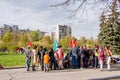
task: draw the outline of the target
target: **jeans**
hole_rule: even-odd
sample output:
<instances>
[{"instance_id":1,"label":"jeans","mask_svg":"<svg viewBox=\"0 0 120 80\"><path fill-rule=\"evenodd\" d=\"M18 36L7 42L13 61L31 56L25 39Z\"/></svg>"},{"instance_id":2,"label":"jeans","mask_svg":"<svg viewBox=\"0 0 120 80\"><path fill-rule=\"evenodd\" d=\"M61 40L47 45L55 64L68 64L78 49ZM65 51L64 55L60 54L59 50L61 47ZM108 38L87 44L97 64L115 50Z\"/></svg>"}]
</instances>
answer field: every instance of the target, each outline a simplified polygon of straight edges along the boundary
<instances>
[{"instance_id":1,"label":"jeans","mask_svg":"<svg viewBox=\"0 0 120 80\"><path fill-rule=\"evenodd\" d=\"M93 67L97 68L98 66L98 57L96 56L95 55L94 60L93 66L94 65Z\"/></svg>"},{"instance_id":2,"label":"jeans","mask_svg":"<svg viewBox=\"0 0 120 80\"><path fill-rule=\"evenodd\" d=\"M52 64L54 64L54 70L56 70L56 62L54 57L51 57L50 60L50 67L52 71Z\"/></svg>"},{"instance_id":3,"label":"jeans","mask_svg":"<svg viewBox=\"0 0 120 80\"><path fill-rule=\"evenodd\" d=\"M76 68L77 64L77 61L76 56L72 55L72 68Z\"/></svg>"},{"instance_id":4,"label":"jeans","mask_svg":"<svg viewBox=\"0 0 120 80\"><path fill-rule=\"evenodd\" d=\"M85 57L85 68L88 68L88 64L89 58L87 57Z\"/></svg>"},{"instance_id":5,"label":"jeans","mask_svg":"<svg viewBox=\"0 0 120 80\"><path fill-rule=\"evenodd\" d=\"M26 67L28 71L30 67L30 59L26 59Z\"/></svg>"},{"instance_id":6,"label":"jeans","mask_svg":"<svg viewBox=\"0 0 120 80\"><path fill-rule=\"evenodd\" d=\"M41 70L43 71L44 69L44 63L42 58L40 61Z\"/></svg>"}]
</instances>

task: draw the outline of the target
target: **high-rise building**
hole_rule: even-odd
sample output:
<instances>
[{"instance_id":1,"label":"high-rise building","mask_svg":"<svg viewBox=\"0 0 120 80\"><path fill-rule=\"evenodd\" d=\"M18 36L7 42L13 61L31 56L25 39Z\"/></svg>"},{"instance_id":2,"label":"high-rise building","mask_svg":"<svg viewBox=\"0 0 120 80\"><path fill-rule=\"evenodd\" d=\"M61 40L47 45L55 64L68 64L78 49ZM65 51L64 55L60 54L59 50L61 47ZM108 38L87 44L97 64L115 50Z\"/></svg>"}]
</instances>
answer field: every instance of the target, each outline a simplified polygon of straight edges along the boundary
<instances>
[{"instance_id":1,"label":"high-rise building","mask_svg":"<svg viewBox=\"0 0 120 80\"><path fill-rule=\"evenodd\" d=\"M54 31L55 29L55 38L57 41L62 38L68 36L70 34L71 36L71 27L70 27L66 25L57 25L59 26L55 27Z\"/></svg>"}]
</instances>

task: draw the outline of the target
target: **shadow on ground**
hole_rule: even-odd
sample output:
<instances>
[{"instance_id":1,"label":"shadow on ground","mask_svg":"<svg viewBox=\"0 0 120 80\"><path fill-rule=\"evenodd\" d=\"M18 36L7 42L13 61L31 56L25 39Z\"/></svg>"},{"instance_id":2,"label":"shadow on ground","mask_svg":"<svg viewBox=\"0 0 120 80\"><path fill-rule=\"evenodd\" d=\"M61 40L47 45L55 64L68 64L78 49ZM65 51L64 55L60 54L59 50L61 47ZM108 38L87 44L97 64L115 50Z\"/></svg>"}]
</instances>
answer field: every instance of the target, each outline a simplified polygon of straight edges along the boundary
<instances>
[{"instance_id":1,"label":"shadow on ground","mask_svg":"<svg viewBox=\"0 0 120 80\"><path fill-rule=\"evenodd\" d=\"M120 74L119 76L115 76L102 78L90 79L88 80L120 80Z\"/></svg>"}]
</instances>

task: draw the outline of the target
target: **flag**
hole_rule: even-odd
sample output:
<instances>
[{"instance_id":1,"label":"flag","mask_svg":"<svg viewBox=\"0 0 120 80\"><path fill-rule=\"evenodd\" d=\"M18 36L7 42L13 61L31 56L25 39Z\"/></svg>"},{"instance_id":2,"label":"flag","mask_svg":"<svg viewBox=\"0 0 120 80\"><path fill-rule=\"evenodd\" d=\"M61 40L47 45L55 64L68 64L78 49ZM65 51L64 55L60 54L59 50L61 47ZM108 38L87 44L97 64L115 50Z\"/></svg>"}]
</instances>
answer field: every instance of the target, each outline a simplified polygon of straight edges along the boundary
<instances>
[{"instance_id":1,"label":"flag","mask_svg":"<svg viewBox=\"0 0 120 80\"><path fill-rule=\"evenodd\" d=\"M77 46L78 44L77 40L74 40L73 44Z\"/></svg>"},{"instance_id":2,"label":"flag","mask_svg":"<svg viewBox=\"0 0 120 80\"><path fill-rule=\"evenodd\" d=\"M73 45L76 45L77 47L78 43L76 39L74 40L72 40L69 42L70 48L73 48Z\"/></svg>"},{"instance_id":3,"label":"flag","mask_svg":"<svg viewBox=\"0 0 120 80\"><path fill-rule=\"evenodd\" d=\"M33 45L32 42L28 42L27 46L31 47Z\"/></svg>"},{"instance_id":4,"label":"flag","mask_svg":"<svg viewBox=\"0 0 120 80\"><path fill-rule=\"evenodd\" d=\"M54 40L54 46L53 50L56 51L58 46L57 40Z\"/></svg>"},{"instance_id":5,"label":"flag","mask_svg":"<svg viewBox=\"0 0 120 80\"><path fill-rule=\"evenodd\" d=\"M72 39L69 43L71 49L73 46Z\"/></svg>"}]
</instances>

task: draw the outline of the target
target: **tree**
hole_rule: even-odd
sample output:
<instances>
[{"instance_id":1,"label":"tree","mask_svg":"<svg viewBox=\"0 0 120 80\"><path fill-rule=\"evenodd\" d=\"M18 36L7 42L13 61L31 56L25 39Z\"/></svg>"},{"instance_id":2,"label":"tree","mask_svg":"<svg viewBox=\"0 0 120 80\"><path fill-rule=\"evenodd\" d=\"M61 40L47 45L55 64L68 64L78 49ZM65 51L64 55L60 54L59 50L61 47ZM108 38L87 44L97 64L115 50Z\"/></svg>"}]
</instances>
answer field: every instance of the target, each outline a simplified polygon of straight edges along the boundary
<instances>
[{"instance_id":1,"label":"tree","mask_svg":"<svg viewBox=\"0 0 120 80\"><path fill-rule=\"evenodd\" d=\"M26 32L23 32L20 37L19 46L22 47L26 47L28 42L30 41Z\"/></svg>"},{"instance_id":2,"label":"tree","mask_svg":"<svg viewBox=\"0 0 120 80\"><path fill-rule=\"evenodd\" d=\"M102 10L104 10L108 8L111 4L113 1L116 1L114 0L63 0L63 2L61 1L55 4L56 5L51 5L51 7L53 7L64 6L66 10L70 12L71 14L70 13L70 18L74 17L78 17L78 16L82 18L82 17L86 12L87 10L95 8L93 9L98 8L100 8L101 11L101 6L101 4L103 9ZM120 0L116 0L118 3L120 3ZM120 4L117 4L119 5L120 5Z\"/></svg>"},{"instance_id":3,"label":"tree","mask_svg":"<svg viewBox=\"0 0 120 80\"><path fill-rule=\"evenodd\" d=\"M1 48L5 49L5 48L10 51L16 51L17 46L18 48L19 36L15 33L13 33L9 31L7 31L3 37L1 45L2 45Z\"/></svg>"},{"instance_id":4,"label":"tree","mask_svg":"<svg viewBox=\"0 0 120 80\"><path fill-rule=\"evenodd\" d=\"M101 46L105 46L107 44L103 44L107 42L105 40L106 33L105 35L107 26L105 17L104 12L101 14L100 21L100 32L98 36L99 45Z\"/></svg>"},{"instance_id":5,"label":"tree","mask_svg":"<svg viewBox=\"0 0 120 80\"><path fill-rule=\"evenodd\" d=\"M65 49L68 49L69 47L69 43L70 39L69 41L68 37L63 37L65 38L60 39L59 44L63 46L62 47Z\"/></svg>"},{"instance_id":6,"label":"tree","mask_svg":"<svg viewBox=\"0 0 120 80\"><path fill-rule=\"evenodd\" d=\"M59 40L59 45L63 45L62 46L65 51L68 51L70 48L70 41L76 38L73 37L69 34L68 36L64 37Z\"/></svg>"},{"instance_id":7,"label":"tree","mask_svg":"<svg viewBox=\"0 0 120 80\"><path fill-rule=\"evenodd\" d=\"M51 36L42 36L44 37L40 40L38 45L40 46L41 45L46 48L49 49L51 48L49 47L53 47L53 42L51 38L49 37Z\"/></svg>"},{"instance_id":8,"label":"tree","mask_svg":"<svg viewBox=\"0 0 120 80\"><path fill-rule=\"evenodd\" d=\"M101 46L110 46L110 47L114 53L119 53L120 51L120 20L119 22L120 15L120 11L119 13L117 8L120 8L118 7L117 6L117 0L114 0L114 1L110 7L110 12L112 13L105 13L108 15L104 15L102 14L100 21L101 21L100 28L100 32L98 36L99 43L101 43Z\"/></svg>"},{"instance_id":9,"label":"tree","mask_svg":"<svg viewBox=\"0 0 120 80\"><path fill-rule=\"evenodd\" d=\"M79 45L82 46L86 45L86 41L87 41L85 37L84 36L82 37L78 40Z\"/></svg>"},{"instance_id":10,"label":"tree","mask_svg":"<svg viewBox=\"0 0 120 80\"><path fill-rule=\"evenodd\" d=\"M7 31L3 37L2 42L2 48L5 48L9 50L8 48L13 45L11 43L12 41L12 36L11 38L12 34L10 31Z\"/></svg>"},{"instance_id":11,"label":"tree","mask_svg":"<svg viewBox=\"0 0 120 80\"><path fill-rule=\"evenodd\" d=\"M30 35L33 42L35 41L39 41L40 39L40 33L36 31L32 31L31 33L30 31Z\"/></svg>"},{"instance_id":12,"label":"tree","mask_svg":"<svg viewBox=\"0 0 120 80\"><path fill-rule=\"evenodd\" d=\"M95 46L94 45L94 40L92 36L90 39L87 39L87 45L89 45L91 47Z\"/></svg>"},{"instance_id":13,"label":"tree","mask_svg":"<svg viewBox=\"0 0 120 80\"><path fill-rule=\"evenodd\" d=\"M11 38L12 36L11 46L9 48L10 51L17 51L19 39L19 36L20 38L19 34L18 34L14 32L12 32L11 36L12 34Z\"/></svg>"}]
</instances>

